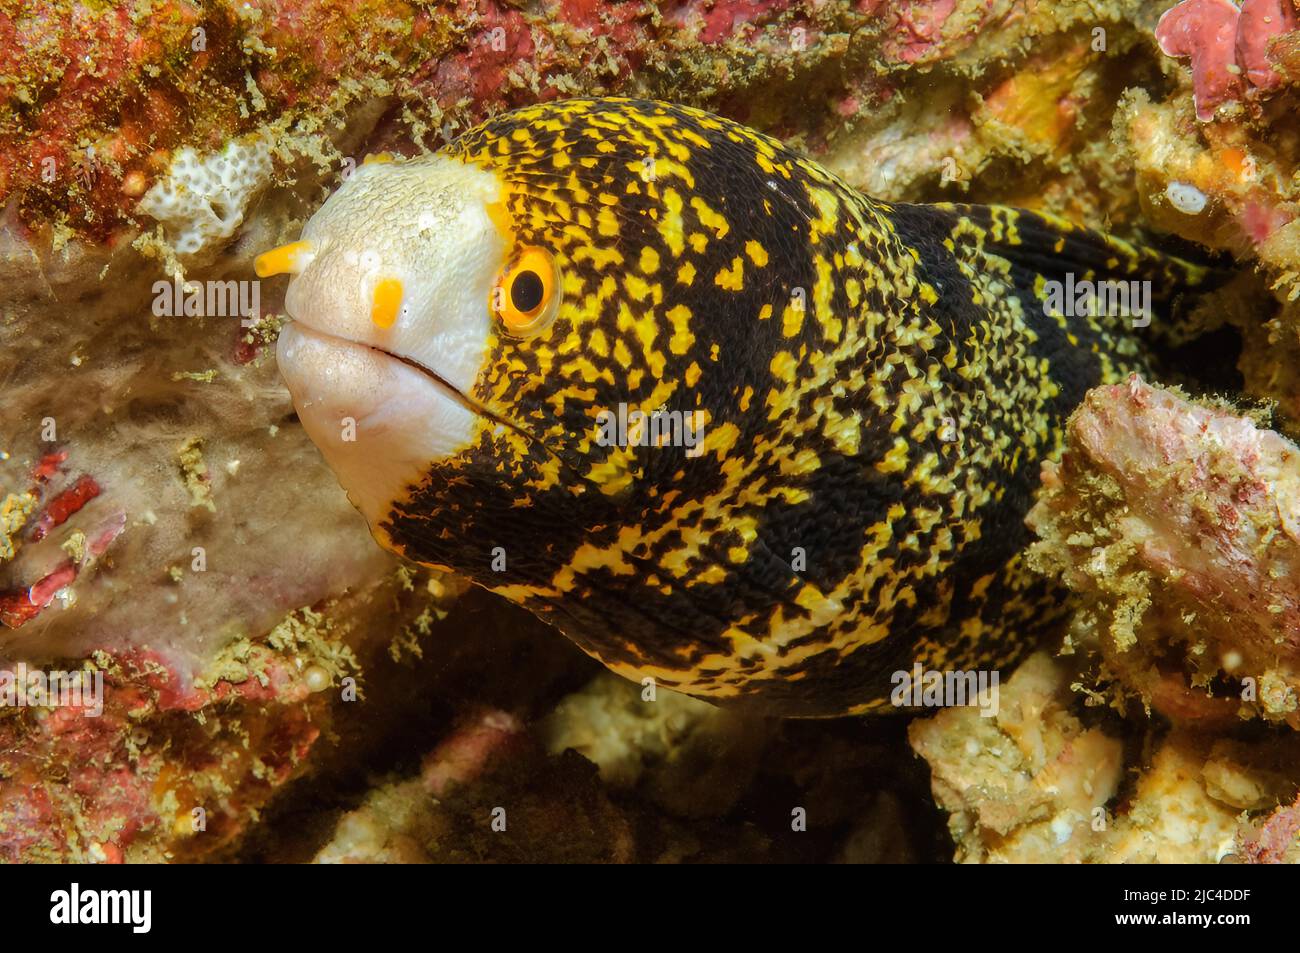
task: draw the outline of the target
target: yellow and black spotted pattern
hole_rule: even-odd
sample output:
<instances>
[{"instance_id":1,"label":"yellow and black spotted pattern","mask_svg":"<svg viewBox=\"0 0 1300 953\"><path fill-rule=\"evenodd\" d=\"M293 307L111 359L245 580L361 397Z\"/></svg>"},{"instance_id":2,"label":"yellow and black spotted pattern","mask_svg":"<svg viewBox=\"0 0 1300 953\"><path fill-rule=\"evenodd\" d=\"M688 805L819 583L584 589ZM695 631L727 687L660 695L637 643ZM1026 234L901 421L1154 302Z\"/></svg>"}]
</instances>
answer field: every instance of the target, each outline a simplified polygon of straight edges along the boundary
<instances>
[{"instance_id":1,"label":"yellow and black spotted pattern","mask_svg":"<svg viewBox=\"0 0 1300 953\"><path fill-rule=\"evenodd\" d=\"M998 667L1015 659L1060 611L1058 597L1023 569L1024 521L1044 458L1060 451L1062 422L1089 387L1145 365L1127 321L1045 314L1044 283L1062 276L1150 279L1160 301L1202 277L1195 267L1056 220L1001 207L891 205L871 200L769 137L700 111L654 102L590 98L536 106L497 117L453 143L451 154L494 172L506 187L501 219L517 244L550 249L562 275L563 303L553 326L534 338L494 337L472 398L486 409L474 448L439 464L395 507L384 529L413 559L455 570L535 611L617 672L713 700L786 716L832 716L887 707L891 674L919 662L929 669ZM704 412L702 453L689 457L680 446L601 446L597 421L618 406Z\"/></svg>"}]
</instances>

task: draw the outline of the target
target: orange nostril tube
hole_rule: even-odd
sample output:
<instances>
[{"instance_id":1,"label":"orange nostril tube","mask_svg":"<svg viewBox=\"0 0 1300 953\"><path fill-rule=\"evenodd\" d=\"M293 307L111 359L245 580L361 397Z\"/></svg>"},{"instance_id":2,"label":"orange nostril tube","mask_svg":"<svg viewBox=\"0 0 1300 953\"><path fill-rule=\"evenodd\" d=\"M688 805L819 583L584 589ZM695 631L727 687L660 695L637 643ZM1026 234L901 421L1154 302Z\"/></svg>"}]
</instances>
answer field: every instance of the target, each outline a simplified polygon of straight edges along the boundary
<instances>
[{"instance_id":1,"label":"orange nostril tube","mask_svg":"<svg viewBox=\"0 0 1300 953\"><path fill-rule=\"evenodd\" d=\"M372 297L371 320L378 328L387 329L393 325L400 309L403 290L402 281L394 278L381 278L376 283Z\"/></svg>"},{"instance_id":2,"label":"orange nostril tube","mask_svg":"<svg viewBox=\"0 0 1300 953\"><path fill-rule=\"evenodd\" d=\"M301 240L269 250L254 259L254 269L257 276L263 278L281 274L297 274L304 270L314 255L314 248L310 242Z\"/></svg>"}]
</instances>

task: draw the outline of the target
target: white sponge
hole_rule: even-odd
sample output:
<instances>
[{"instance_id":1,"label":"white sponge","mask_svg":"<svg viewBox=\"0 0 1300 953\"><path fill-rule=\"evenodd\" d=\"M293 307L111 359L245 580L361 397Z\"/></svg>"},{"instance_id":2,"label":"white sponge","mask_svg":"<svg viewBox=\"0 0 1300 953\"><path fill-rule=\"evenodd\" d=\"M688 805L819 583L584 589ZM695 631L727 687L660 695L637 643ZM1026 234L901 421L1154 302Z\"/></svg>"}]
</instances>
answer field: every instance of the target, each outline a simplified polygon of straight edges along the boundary
<instances>
[{"instance_id":1,"label":"white sponge","mask_svg":"<svg viewBox=\"0 0 1300 953\"><path fill-rule=\"evenodd\" d=\"M139 202L138 209L164 224L174 250L180 254L193 254L230 237L242 223L248 203L268 182L273 168L269 145L262 137L246 137L229 142L221 151L202 156L189 146L175 152L168 173L151 187Z\"/></svg>"}]
</instances>

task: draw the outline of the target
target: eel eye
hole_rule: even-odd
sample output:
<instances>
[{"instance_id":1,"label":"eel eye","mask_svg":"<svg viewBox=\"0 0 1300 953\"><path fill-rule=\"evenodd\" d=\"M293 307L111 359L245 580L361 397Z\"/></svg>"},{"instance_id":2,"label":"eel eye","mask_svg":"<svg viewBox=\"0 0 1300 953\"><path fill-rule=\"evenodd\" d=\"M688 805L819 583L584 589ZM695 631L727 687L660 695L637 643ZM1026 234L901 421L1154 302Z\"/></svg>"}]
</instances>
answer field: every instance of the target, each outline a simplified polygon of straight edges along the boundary
<instances>
[{"instance_id":1,"label":"eel eye","mask_svg":"<svg viewBox=\"0 0 1300 953\"><path fill-rule=\"evenodd\" d=\"M541 332L552 323L559 309L560 299L560 275L554 259L550 252L540 247L530 246L520 250L502 270L492 291L491 309L500 320L509 334L516 337L527 337Z\"/></svg>"}]
</instances>

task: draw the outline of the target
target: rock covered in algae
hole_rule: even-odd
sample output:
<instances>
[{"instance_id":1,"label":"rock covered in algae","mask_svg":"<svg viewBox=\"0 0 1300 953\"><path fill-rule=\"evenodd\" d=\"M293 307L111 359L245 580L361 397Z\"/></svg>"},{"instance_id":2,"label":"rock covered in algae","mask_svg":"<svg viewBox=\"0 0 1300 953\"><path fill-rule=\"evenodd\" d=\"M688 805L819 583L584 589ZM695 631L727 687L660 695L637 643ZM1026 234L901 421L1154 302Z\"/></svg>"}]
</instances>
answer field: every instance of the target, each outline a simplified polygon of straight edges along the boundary
<instances>
[{"instance_id":1,"label":"rock covered in algae","mask_svg":"<svg viewBox=\"0 0 1300 953\"><path fill-rule=\"evenodd\" d=\"M972 862L1037 856L1059 860L1080 860L1089 848L1092 817L1114 796L1122 776L1121 742L1096 728L1087 728L1069 712L1070 696L1063 676L1046 655L1032 656L1001 689L997 717L985 719L974 709L952 709L913 723L909 733L914 750L929 763L935 799L951 815L949 822L959 861Z\"/></svg>"},{"instance_id":2,"label":"rock covered in algae","mask_svg":"<svg viewBox=\"0 0 1300 953\"><path fill-rule=\"evenodd\" d=\"M1275 846L1287 821L1276 814L1295 797L1300 738L1230 741L1201 730L1149 728L1143 744L1126 744L1120 722L1098 723L1087 711L1073 681L1079 673L1067 662L1039 652L1024 663L1002 689L999 715L987 720L971 709L950 709L911 725L912 748L930 764L935 799L947 812L959 863L1216 863L1235 860L1277 860L1258 845L1270 835Z\"/></svg>"},{"instance_id":3,"label":"rock covered in algae","mask_svg":"<svg viewBox=\"0 0 1300 953\"><path fill-rule=\"evenodd\" d=\"M1294 634L1299 629L1295 566L1300 553L1300 447L1225 401L1194 400L1176 389L1153 387L1135 376L1125 383L1093 389L1069 420L1062 461L1045 465L1043 493L1027 521L1040 537L1030 551L1029 564L1071 589L1076 607L1060 658L1041 653L1023 664L1003 690L996 719L956 709L911 726L912 747L930 764L935 798L948 812L958 860L980 862L1281 862L1297 857L1296 793L1300 782ZM1264 731L1241 732L1244 718L1272 724Z\"/></svg>"},{"instance_id":4,"label":"rock covered in algae","mask_svg":"<svg viewBox=\"0 0 1300 953\"><path fill-rule=\"evenodd\" d=\"M1156 388L1133 376L1127 383L1094 389L1069 420L1064 460L1045 466L1043 494L1027 521L1042 539L1031 549L1030 562L1083 596L1072 639L1100 656L1099 679L1116 681L1123 691L1175 720L1229 725L1239 717L1257 716L1300 727L1300 661L1294 644L1300 621L1300 447L1226 405L1193 401L1175 390Z\"/></svg>"}]
</instances>

